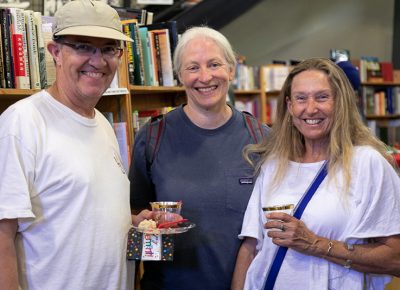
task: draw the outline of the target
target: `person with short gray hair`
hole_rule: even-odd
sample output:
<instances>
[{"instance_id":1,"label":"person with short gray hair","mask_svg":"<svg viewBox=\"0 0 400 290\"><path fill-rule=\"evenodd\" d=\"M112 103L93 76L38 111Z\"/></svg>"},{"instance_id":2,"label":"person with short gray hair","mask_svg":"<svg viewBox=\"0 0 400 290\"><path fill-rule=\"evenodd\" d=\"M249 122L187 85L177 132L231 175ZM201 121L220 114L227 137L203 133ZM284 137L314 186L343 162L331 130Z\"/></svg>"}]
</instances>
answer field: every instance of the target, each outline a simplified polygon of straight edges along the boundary
<instances>
[{"instance_id":1,"label":"person with short gray hair","mask_svg":"<svg viewBox=\"0 0 400 290\"><path fill-rule=\"evenodd\" d=\"M235 55L229 41L219 32L209 27L193 27L184 32L178 43L174 56L175 71L186 92L187 102L163 116L164 124L158 148L152 163L146 159L147 131L154 123L150 122L140 130L136 136L131 167L129 174L131 182L131 207L137 213L136 222L151 217L151 213L146 209L151 201L183 201L182 216L195 224L195 228L175 238L173 262L144 262L144 273L141 283L141 290L173 290L180 289L203 290L222 290L229 289L233 272L235 259L240 245L239 234L243 216L253 185L253 170L242 157L242 151L245 145L260 142L267 136L268 128L258 122L254 116L239 111L226 102L226 97L229 86L235 75ZM252 137L251 131L259 133L257 138ZM246 121L254 125L250 130Z\"/></svg>"}]
</instances>

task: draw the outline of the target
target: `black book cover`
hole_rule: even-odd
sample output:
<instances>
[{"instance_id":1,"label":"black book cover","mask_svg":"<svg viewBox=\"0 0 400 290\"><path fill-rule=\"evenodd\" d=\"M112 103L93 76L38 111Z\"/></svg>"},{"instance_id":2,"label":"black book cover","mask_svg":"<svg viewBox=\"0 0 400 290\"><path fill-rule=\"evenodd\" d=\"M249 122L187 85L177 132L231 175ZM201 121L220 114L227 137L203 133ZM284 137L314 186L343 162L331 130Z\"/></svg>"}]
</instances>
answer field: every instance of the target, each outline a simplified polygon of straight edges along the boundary
<instances>
[{"instance_id":1,"label":"black book cover","mask_svg":"<svg viewBox=\"0 0 400 290\"><path fill-rule=\"evenodd\" d=\"M6 88L15 88L14 81L14 69L12 57L12 49L11 32L10 34L12 22L11 17L8 9L2 9L1 12L2 36L3 54L3 61L5 68L5 82Z\"/></svg>"}]
</instances>

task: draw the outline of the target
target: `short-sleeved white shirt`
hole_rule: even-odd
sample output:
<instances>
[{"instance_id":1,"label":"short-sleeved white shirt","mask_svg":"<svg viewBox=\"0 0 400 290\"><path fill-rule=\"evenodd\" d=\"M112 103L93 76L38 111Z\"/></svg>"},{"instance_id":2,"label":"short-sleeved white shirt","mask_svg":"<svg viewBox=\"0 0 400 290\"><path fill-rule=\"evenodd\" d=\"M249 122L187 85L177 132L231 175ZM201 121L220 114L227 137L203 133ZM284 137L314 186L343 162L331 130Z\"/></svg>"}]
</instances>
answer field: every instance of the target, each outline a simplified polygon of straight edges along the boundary
<instances>
[{"instance_id":1,"label":"short-sleeved white shirt","mask_svg":"<svg viewBox=\"0 0 400 290\"><path fill-rule=\"evenodd\" d=\"M18 219L18 233L16 242L20 283L21 289L41 290L90 289L122 290L127 288L126 249L128 231L131 223L129 201L129 181L121 165L118 145L112 127L97 109L94 119L84 118L52 98L46 91L42 91L11 106L0 117L0 219Z\"/></svg>"},{"instance_id":2,"label":"short-sleeved white shirt","mask_svg":"<svg viewBox=\"0 0 400 290\"><path fill-rule=\"evenodd\" d=\"M315 234L331 239L352 243L365 243L365 239L400 234L400 181L399 177L390 165L378 152L367 146L355 147L354 159L352 163L352 178L349 192L342 194L343 184L342 172L337 173L337 179L325 179L321 184L306 208L301 219ZM263 288L269 268L278 247L272 243L263 226L267 222L261 207L291 203L296 204L307 189L324 162L310 163L302 163L290 162L288 170L282 182L272 190L268 187L276 171L276 164L273 160L264 164L255 186L246 211L243 223L242 231L238 238L249 237L257 238L257 248L258 252L248 270L244 289L253 290ZM289 248L285 257L276 281L275 289L306 290L334 289L347 290L363 290L364 274L320 258L304 255ZM366 278L367 284L367 289L384 289L384 284L390 281L390 276L368 274Z\"/></svg>"}]
</instances>

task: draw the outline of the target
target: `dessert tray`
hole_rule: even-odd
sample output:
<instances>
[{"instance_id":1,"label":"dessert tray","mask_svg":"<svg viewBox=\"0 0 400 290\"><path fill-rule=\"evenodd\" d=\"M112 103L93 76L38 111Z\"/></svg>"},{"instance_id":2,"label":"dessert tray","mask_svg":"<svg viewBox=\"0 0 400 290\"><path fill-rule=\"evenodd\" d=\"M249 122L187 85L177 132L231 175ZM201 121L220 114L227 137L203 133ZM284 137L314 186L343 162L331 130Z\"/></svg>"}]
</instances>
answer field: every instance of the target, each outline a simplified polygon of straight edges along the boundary
<instances>
[{"instance_id":1,"label":"dessert tray","mask_svg":"<svg viewBox=\"0 0 400 290\"><path fill-rule=\"evenodd\" d=\"M146 229L133 226L133 228L137 231L141 233L148 234L156 234L154 235L161 234L180 234L188 231L196 226L194 223L190 222L183 222L174 227L166 228L158 228Z\"/></svg>"}]
</instances>

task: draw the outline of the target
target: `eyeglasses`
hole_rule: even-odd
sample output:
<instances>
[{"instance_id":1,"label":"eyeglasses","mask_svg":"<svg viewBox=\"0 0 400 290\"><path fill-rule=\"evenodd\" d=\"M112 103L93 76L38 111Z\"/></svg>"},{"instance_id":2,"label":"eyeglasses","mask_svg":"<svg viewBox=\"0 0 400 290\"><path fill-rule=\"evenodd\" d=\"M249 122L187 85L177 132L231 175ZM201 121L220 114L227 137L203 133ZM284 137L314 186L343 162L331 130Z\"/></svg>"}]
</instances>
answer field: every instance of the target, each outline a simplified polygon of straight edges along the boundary
<instances>
[{"instance_id":1,"label":"eyeglasses","mask_svg":"<svg viewBox=\"0 0 400 290\"><path fill-rule=\"evenodd\" d=\"M72 43L64 41L63 41L59 43L66 45L71 48L75 50L79 55L89 57L93 55L99 50L104 57L108 58L112 58L116 56L121 56L123 49L120 47L115 46L111 45L107 45L100 48L98 47L93 46L89 44L81 43Z\"/></svg>"}]
</instances>

